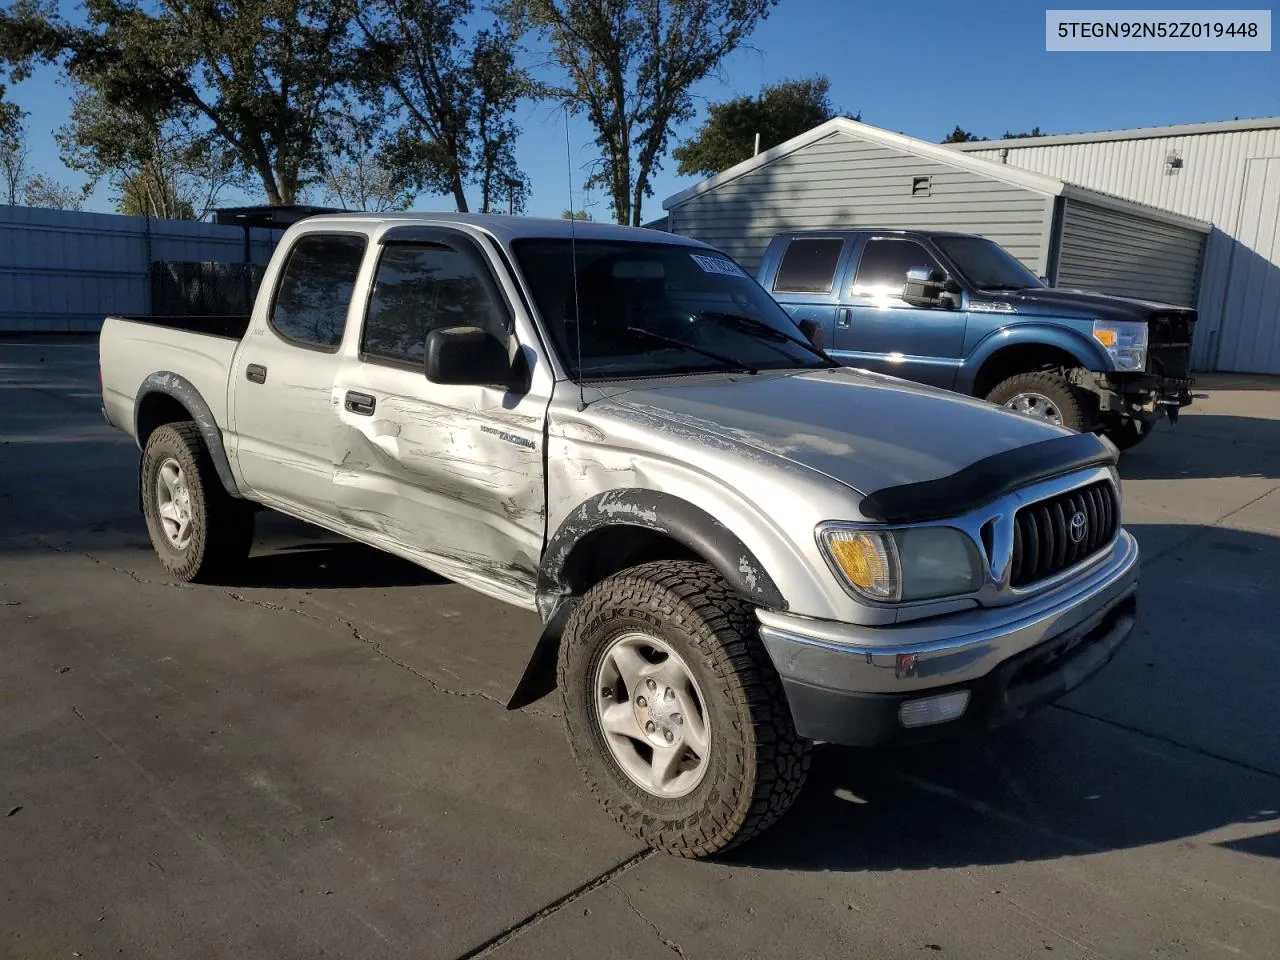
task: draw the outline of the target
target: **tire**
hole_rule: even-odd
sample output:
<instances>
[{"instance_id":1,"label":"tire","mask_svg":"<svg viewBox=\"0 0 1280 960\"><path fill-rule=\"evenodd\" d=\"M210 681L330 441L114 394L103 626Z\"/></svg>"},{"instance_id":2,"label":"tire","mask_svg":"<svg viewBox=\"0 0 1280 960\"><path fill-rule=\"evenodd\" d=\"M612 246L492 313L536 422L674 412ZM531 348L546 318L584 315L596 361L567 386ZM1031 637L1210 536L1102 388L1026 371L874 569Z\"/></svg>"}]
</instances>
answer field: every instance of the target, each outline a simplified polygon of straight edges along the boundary
<instances>
[{"instance_id":1,"label":"tire","mask_svg":"<svg viewBox=\"0 0 1280 960\"><path fill-rule=\"evenodd\" d=\"M143 453L140 473L143 511L151 542L162 565L174 577L183 582L207 582L215 580L246 558L253 540L253 512L250 505L227 494L220 481L198 428L192 422L162 425L151 434ZM185 528L174 517L174 511L188 522ZM161 476L162 470L169 481L174 481L173 487Z\"/></svg>"},{"instance_id":2,"label":"tire","mask_svg":"<svg viewBox=\"0 0 1280 960\"><path fill-rule=\"evenodd\" d=\"M610 577L588 591L566 625L558 655L558 675L570 745L591 792L626 830L649 846L681 857L696 858L719 853L760 834L784 815L803 788L810 761L810 743L797 736L781 682L758 636L751 608L706 563L661 561L637 566ZM669 710L683 706L690 718L669 711L659 723L682 731L672 750L685 750L667 797L640 784L624 767L618 756L643 759L645 733L637 718L633 738L605 732L603 717L613 703L618 711L640 713L625 685L606 697L602 689L620 651L637 636L664 645L680 662L673 667L671 657L649 666L659 683L650 712L650 729L663 701ZM663 678L685 668L691 682L671 700ZM689 744L696 743L695 726L706 746L699 755ZM692 785L681 794L677 788L686 780ZM648 679L633 685L642 694Z\"/></svg>"},{"instance_id":3,"label":"tire","mask_svg":"<svg viewBox=\"0 0 1280 960\"><path fill-rule=\"evenodd\" d=\"M1119 450L1124 451L1131 449L1145 441L1154 431L1154 424L1131 418L1127 418L1118 424L1110 426L1103 431L1105 435Z\"/></svg>"},{"instance_id":4,"label":"tire","mask_svg":"<svg viewBox=\"0 0 1280 960\"><path fill-rule=\"evenodd\" d=\"M1089 405L1085 393L1073 385L1061 373L1049 371L1039 371L1015 375L996 385L988 394L986 400L1008 407L1020 397L1037 398L1033 403L1044 401L1046 406L1057 414L1056 418L1046 417L1071 429L1081 432L1092 429L1092 418L1089 413Z\"/></svg>"}]
</instances>

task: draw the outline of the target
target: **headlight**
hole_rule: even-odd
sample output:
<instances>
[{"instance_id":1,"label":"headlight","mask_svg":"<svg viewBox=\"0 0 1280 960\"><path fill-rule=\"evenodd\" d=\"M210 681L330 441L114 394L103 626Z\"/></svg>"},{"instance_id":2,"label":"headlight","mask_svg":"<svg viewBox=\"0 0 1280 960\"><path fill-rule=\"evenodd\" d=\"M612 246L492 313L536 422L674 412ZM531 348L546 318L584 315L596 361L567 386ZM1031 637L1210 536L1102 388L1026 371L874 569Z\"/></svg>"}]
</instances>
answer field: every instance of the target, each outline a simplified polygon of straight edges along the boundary
<instances>
[{"instance_id":1,"label":"headlight","mask_svg":"<svg viewBox=\"0 0 1280 960\"><path fill-rule=\"evenodd\" d=\"M1144 322L1094 320L1093 325L1093 338L1101 344L1112 358L1118 370L1125 371L1145 371L1148 340L1148 325Z\"/></svg>"},{"instance_id":2,"label":"headlight","mask_svg":"<svg viewBox=\"0 0 1280 960\"><path fill-rule=\"evenodd\" d=\"M916 527L897 530L871 530L827 524L819 529L819 542L844 582L861 597L882 602L917 601L974 592L982 585L984 572L982 561L972 540L960 530L947 527Z\"/></svg>"}]
</instances>

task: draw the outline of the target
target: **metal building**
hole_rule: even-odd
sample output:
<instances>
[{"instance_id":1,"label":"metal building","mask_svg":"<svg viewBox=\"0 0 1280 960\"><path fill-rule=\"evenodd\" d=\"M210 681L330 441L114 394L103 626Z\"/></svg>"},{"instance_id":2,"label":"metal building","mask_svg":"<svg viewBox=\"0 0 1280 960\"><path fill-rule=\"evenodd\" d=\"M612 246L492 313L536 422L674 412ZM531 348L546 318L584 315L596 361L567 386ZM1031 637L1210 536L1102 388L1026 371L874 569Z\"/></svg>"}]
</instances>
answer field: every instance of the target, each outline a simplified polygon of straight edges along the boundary
<instances>
[{"instance_id":1,"label":"metal building","mask_svg":"<svg viewBox=\"0 0 1280 960\"><path fill-rule=\"evenodd\" d=\"M1280 374L1280 117L952 145L966 154L1061 179L1212 223L1214 228L1208 239L1198 304L1200 317L1193 358L1199 368Z\"/></svg>"}]
</instances>

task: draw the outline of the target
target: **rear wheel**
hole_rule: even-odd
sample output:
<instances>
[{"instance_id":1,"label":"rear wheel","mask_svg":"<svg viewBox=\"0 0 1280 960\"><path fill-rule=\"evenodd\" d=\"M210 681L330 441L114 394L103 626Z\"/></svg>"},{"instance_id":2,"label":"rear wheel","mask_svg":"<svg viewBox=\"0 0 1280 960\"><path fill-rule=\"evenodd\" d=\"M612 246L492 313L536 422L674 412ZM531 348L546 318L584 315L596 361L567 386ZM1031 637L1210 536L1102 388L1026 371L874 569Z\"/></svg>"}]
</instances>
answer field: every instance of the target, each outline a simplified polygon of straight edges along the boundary
<instances>
[{"instance_id":1,"label":"rear wheel","mask_svg":"<svg viewBox=\"0 0 1280 960\"><path fill-rule=\"evenodd\" d=\"M1070 383L1063 374L1051 371L1038 371L1015 375L996 385L985 398L1022 414L1042 419L1080 432L1092 428L1086 394Z\"/></svg>"},{"instance_id":2,"label":"rear wheel","mask_svg":"<svg viewBox=\"0 0 1280 960\"><path fill-rule=\"evenodd\" d=\"M152 544L163 567L181 581L209 581L217 578L247 557L253 538L253 513L250 505L227 494L220 481L198 428L190 422L168 424L155 430L149 438L142 456L141 476L143 512Z\"/></svg>"},{"instance_id":3,"label":"rear wheel","mask_svg":"<svg viewBox=\"0 0 1280 960\"><path fill-rule=\"evenodd\" d=\"M591 792L623 827L650 846L681 856L700 857L723 851L762 832L785 813L801 790L809 766L809 743L796 735L782 685L756 633L752 610L708 565L693 562L661 561L635 567L609 578L590 590L570 619L560 645L558 671L570 744Z\"/></svg>"}]
</instances>

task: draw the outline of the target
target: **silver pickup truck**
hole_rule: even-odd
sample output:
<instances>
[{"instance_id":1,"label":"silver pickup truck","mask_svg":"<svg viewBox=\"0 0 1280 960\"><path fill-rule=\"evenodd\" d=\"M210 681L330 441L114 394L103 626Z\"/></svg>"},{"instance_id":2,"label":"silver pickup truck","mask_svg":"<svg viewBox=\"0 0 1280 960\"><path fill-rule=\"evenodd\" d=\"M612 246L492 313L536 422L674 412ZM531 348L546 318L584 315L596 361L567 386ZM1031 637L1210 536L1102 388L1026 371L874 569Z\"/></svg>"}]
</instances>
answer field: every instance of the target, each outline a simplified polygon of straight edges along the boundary
<instances>
[{"instance_id":1,"label":"silver pickup truck","mask_svg":"<svg viewBox=\"0 0 1280 960\"><path fill-rule=\"evenodd\" d=\"M623 826L652 846L688 857L710 855L759 833L783 815L802 788L813 740L870 746L990 728L1062 695L1106 664L1133 627L1138 547L1121 525L1115 449L1104 441L937 389L836 365L734 261L699 242L622 226L502 217L397 214L312 217L288 230L268 267L251 318L108 318L100 336L104 415L139 443L141 509L161 564L181 580L231 579L251 547L254 510L267 506L400 556L498 599L538 612L545 626L511 704L516 707L559 688L570 743L590 789Z\"/></svg>"}]
</instances>

